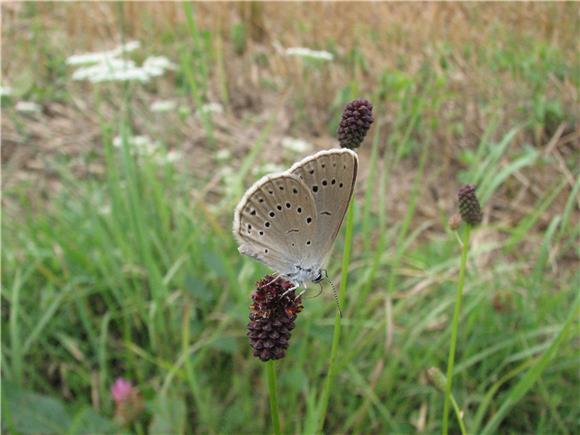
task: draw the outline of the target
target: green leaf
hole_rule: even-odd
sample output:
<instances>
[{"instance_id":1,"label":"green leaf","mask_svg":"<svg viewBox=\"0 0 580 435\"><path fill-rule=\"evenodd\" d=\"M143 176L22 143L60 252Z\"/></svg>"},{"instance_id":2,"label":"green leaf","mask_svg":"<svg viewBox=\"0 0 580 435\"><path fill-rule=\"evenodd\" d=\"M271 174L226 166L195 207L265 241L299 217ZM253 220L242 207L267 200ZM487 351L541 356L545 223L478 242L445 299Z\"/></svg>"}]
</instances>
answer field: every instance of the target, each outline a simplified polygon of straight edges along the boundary
<instances>
[{"instance_id":1,"label":"green leaf","mask_svg":"<svg viewBox=\"0 0 580 435\"><path fill-rule=\"evenodd\" d=\"M41 433L44 434L61 434L66 432L71 424L71 419L63 403L56 399L38 394L22 390L16 386L9 384L3 383L2 393L2 397L6 410L2 426L3 433L7 430L12 433L33 434Z\"/></svg>"},{"instance_id":2,"label":"green leaf","mask_svg":"<svg viewBox=\"0 0 580 435\"><path fill-rule=\"evenodd\" d=\"M524 396L538 380L550 361L554 358L560 346L566 339L572 328L575 319L579 314L578 309L580 302L580 296L578 296L571 310L567 320L557 336L553 339L548 349L537 359L526 373L510 391L498 410L481 433L485 435L494 433L499 425L509 412Z\"/></svg>"}]
</instances>

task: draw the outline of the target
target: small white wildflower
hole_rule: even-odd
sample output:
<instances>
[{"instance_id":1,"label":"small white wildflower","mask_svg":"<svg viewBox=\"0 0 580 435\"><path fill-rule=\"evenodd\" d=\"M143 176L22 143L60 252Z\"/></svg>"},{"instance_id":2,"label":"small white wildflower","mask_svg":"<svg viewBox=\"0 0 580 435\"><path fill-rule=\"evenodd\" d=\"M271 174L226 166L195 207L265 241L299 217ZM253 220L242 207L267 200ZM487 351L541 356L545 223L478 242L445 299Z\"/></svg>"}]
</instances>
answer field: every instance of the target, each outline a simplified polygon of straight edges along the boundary
<instances>
[{"instance_id":1,"label":"small white wildflower","mask_svg":"<svg viewBox=\"0 0 580 435\"><path fill-rule=\"evenodd\" d=\"M70 56L67 60L67 65L81 65L92 64L97 63L108 62L116 58L116 54L112 54L112 50L107 52L88 53Z\"/></svg>"},{"instance_id":2,"label":"small white wildflower","mask_svg":"<svg viewBox=\"0 0 580 435\"><path fill-rule=\"evenodd\" d=\"M175 163L183 158L183 156L181 152L174 150L172 150L166 153L162 152L163 150L159 149L152 157L154 162L159 165L163 165Z\"/></svg>"},{"instance_id":3,"label":"small white wildflower","mask_svg":"<svg viewBox=\"0 0 580 435\"><path fill-rule=\"evenodd\" d=\"M329 52L320 50L313 50L309 48L301 47L292 47L284 49L287 56L296 56L301 57L321 60L332 61L334 58L333 54Z\"/></svg>"},{"instance_id":4,"label":"small white wildflower","mask_svg":"<svg viewBox=\"0 0 580 435\"><path fill-rule=\"evenodd\" d=\"M202 113L206 114L210 113L214 113L219 114L223 113L223 107L220 103L209 103L205 104L198 109L198 114Z\"/></svg>"},{"instance_id":5,"label":"small white wildflower","mask_svg":"<svg viewBox=\"0 0 580 435\"><path fill-rule=\"evenodd\" d=\"M231 151L227 149L222 149L218 151L215 156L217 161L223 161L228 160L231 156Z\"/></svg>"},{"instance_id":6,"label":"small white wildflower","mask_svg":"<svg viewBox=\"0 0 580 435\"><path fill-rule=\"evenodd\" d=\"M177 66L165 57L161 56L151 56L146 58L142 66L142 67L149 75L154 76L158 76L162 75L167 70L173 70L177 69Z\"/></svg>"},{"instance_id":7,"label":"small white wildflower","mask_svg":"<svg viewBox=\"0 0 580 435\"><path fill-rule=\"evenodd\" d=\"M160 146L159 142L153 140L148 136L142 135L133 136L127 137L127 141L129 148L131 152L142 156L155 154L159 150ZM113 141L113 146L121 149L123 142L123 138L120 136L116 136Z\"/></svg>"},{"instance_id":8,"label":"small white wildflower","mask_svg":"<svg viewBox=\"0 0 580 435\"><path fill-rule=\"evenodd\" d=\"M116 49L119 53L119 54L133 51L139 48L140 48L141 45L139 41L133 40L135 41L130 41L122 45Z\"/></svg>"},{"instance_id":9,"label":"small white wildflower","mask_svg":"<svg viewBox=\"0 0 580 435\"><path fill-rule=\"evenodd\" d=\"M87 80L93 83L98 83L108 81L133 81L148 82L151 78L163 75L166 70L174 69L177 67L166 58L161 56L159 57L152 56L147 58L141 67L137 66L134 61L115 57L123 53L118 49L106 53L106 55L94 56L90 58L92 62L82 62L85 63L93 63L93 65L79 68L73 74L73 80ZM124 49L133 47L126 43Z\"/></svg>"},{"instance_id":10,"label":"small white wildflower","mask_svg":"<svg viewBox=\"0 0 580 435\"><path fill-rule=\"evenodd\" d=\"M72 65L77 65L97 63L108 62L112 59L118 56L135 50L140 47L140 41L131 41L111 50L96 52L73 55L67 58L67 64Z\"/></svg>"},{"instance_id":11,"label":"small white wildflower","mask_svg":"<svg viewBox=\"0 0 580 435\"><path fill-rule=\"evenodd\" d=\"M130 68L126 69L122 69L118 70L108 71L103 70L97 74L88 79L93 83L97 83L109 81L138 81L144 83L149 81L151 77L147 72L140 68Z\"/></svg>"},{"instance_id":12,"label":"small white wildflower","mask_svg":"<svg viewBox=\"0 0 580 435\"><path fill-rule=\"evenodd\" d=\"M152 103L149 108L151 112L166 112L174 110L176 106L176 102L172 100L157 100Z\"/></svg>"},{"instance_id":13,"label":"small white wildflower","mask_svg":"<svg viewBox=\"0 0 580 435\"><path fill-rule=\"evenodd\" d=\"M113 140L112 144L113 144L114 147L119 148L122 146L123 140L121 136L116 136Z\"/></svg>"},{"instance_id":14,"label":"small white wildflower","mask_svg":"<svg viewBox=\"0 0 580 435\"><path fill-rule=\"evenodd\" d=\"M314 146L312 144L304 140L296 138L288 137L284 137L282 140L282 145L284 148L297 153L304 153L311 150Z\"/></svg>"},{"instance_id":15,"label":"small white wildflower","mask_svg":"<svg viewBox=\"0 0 580 435\"><path fill-rule=\"evenodd\" d=\"M165 162L168 163L173 163L178 161L182 159L183 156L181 152L175 150L171 150L166 154L165 158Z\"/></svg>"},{"instance_id":16,"label":"small white wildflower","mask_svg":"<svg viewBox=\"0 0 580 435\"><path fill-rule=\"evenodd\" d=\"M9 86L3 87L5 86L0 86L0 96L5 97L3 96L8 96L12 95L13 91L12 88L8 87Z\"/></svg>"},{"instance_id":17,"label":"small white wildflower","mask_svg":"<svg viewBox=\"0 0 580 435\"><path fill-rule=\"evenodd\" d=\"M37 113L41 112L41 106L38 104L34 102L28 101L18 101L15 106L15 110L19 112L26 113Z\"/></svg>"},{"instance_id":18,"label":"small white wildflower","mask_svg":"<svg viewBox=\"0 0 580 435\"><path fill-rule=\"evenodd\" d=\"M104 62L89 66L80 68L75 71L72 76L73 80L88 80L92 81L96 78L99 78L103 76L110 75L117 71L128 70L136 68L134 61L115 58L111 58Z\"/></svg>"}]
</instances>

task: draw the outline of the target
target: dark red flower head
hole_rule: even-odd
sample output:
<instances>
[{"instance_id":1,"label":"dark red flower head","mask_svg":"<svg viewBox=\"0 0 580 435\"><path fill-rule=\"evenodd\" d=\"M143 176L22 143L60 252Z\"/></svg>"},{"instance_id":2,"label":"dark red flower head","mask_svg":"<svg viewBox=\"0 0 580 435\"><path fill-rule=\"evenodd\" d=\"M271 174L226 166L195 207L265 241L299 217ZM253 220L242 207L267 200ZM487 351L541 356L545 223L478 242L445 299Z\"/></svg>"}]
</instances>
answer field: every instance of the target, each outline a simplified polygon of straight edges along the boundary
<instances>
[{"instance_id":1,"label":"dark red flower head","mask_svg":"<svg viewBox=\"0 0 580 435\"><path fill-rule=\"evenodd\" d=\"M341 147L353 149L359 147L363 141L370 127L374 120L372 112L373 106L368 100L362 99L357 99L347 104L343 112L337 133L339 142Z\"/></svg>"},{"instance_id":2,"label":"dark red flower head","mask_svg":"<svg viewBox=\"0 0 580 435\"><path fill-rule=\"evenodd\" d=\"M480 204L475 193L477 187L473 185L465 185L458 190L458 199L459 211L463 221L473 226L476 226L480 224L483 216L481 210Z\"/></svg>"},{"instance_id":3,"label":"dark red flower head","mask_svg":"<svg viewBox=\"0 0 580 435\"><path fill-rule=\"evenodd\" d=\"M257 288L252 295L253 302L250 306L248 333L250 344L253 349L253 355L264 361L283 358L288 347L291 334L297 314L302 311L303 307L300 297L296 297L295 290L287 291L295 285L281 277L274 278L268 274L256 283Z\"/></svg>"}]
</instances>

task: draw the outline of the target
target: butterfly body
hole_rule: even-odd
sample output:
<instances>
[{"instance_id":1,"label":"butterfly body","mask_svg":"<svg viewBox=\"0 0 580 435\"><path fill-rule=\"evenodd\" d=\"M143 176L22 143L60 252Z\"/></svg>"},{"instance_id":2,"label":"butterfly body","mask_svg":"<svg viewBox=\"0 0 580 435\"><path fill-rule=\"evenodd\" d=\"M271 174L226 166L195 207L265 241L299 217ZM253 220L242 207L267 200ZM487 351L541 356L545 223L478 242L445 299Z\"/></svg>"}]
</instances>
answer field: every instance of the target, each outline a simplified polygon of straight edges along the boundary
<instances>
[{"instance_id":1,"label":"butterfly body","mask_svg":"<svg viewBox=\"0 0 580 435\"><path fill-rule=\"evenodd\" d=\"M358 162L357 154L347 149L335 149L319 152L296 163L287 171L263 177L250 187L237 206L234 215L233 232L239 244L239 252L262 262L297 285L302 285L308 282L317 282L322 279L325 262L338 233L352 195L357 174Z\"/></svg>"}]
</instances>

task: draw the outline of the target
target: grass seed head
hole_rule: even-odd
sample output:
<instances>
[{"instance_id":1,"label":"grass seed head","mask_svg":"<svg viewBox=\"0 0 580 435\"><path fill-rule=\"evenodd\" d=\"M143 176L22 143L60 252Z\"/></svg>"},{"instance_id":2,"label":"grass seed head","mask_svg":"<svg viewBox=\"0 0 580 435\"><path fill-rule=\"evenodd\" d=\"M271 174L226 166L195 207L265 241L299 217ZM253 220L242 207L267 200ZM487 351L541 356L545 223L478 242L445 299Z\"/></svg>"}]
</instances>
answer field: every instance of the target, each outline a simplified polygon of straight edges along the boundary
<instances>
[{"instance_id":1,"label":"grass seed head","mask_svg":"<svg viewBox=\"0 0 580 435\"><path fill-rule=\"evenodd\" d=\"M291 334L297 314L303 310L301 298L296 296L294 290L288 291L295 285L281 277L275 278L271 275L267 275L256 283L256 289L252 295L253 302L250 306L248 329L247 334L253 351L253 355L263 361L280 359L285 356Z\"/></svg>"},{"instance_id":2,"label":"grass seed head","mask_svg":"<svg viewBox=\"0 0 580 435\"><path fill-rule=\"evenodd\" d=\"M446 376L442 373L440 369L436 367L432 367L426 370L427 379L430 384L441 392L445 392L447 381Z\"/></svg>"},{"instance_id":3,"label":"grass seed head","mask_svg":"<svg viewBox=\"0 0 580 435\"><path fill-rule=\"evenodd\" d=\"M449 218L448 223L450 229L454 231L457 231L460 227L462 221L462 217L459 213L455 213Z\"/></svg>"},{"instance_id":4,"label":"grass seed head","mask_svg":"<svg viewBox=\"0 0 580 435\"><path fill-rule=\"evenodd\" d=\"M337 133L340 146L344 148L356 149L361 145L370 127L374 120L372 112L373 106L368 100L362 99L357 99L347 104L343 112Z\"/></svg>"}]
</instances>

